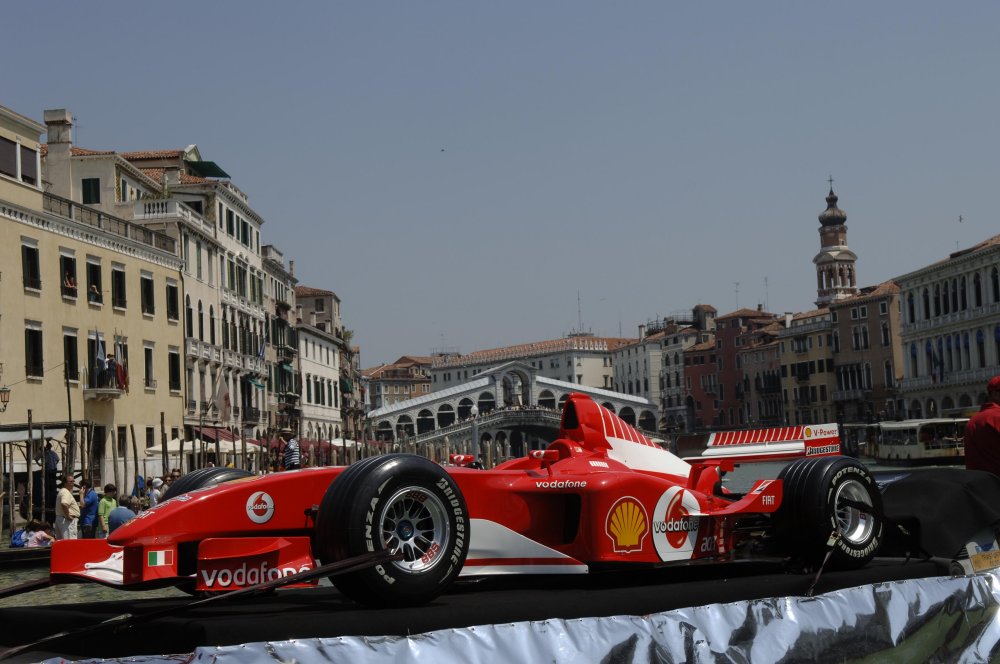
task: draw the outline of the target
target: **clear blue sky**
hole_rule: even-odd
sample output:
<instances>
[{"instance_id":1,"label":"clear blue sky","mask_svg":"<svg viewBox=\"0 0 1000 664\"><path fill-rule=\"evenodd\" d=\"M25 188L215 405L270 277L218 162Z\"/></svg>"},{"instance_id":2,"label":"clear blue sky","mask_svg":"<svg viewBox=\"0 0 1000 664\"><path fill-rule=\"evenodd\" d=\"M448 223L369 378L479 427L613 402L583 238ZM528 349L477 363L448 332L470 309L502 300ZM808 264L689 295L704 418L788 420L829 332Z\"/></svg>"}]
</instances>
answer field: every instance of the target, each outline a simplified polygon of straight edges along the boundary
<instances>
[{"instance_id":1,"label":"clear blue sky","mask_svg":"<svg viewBox=\"0 0 1000 664\"><path fill-rule=\"evenodd\" d=\"M467 2L182 2L6 3L2 10L7 54L0 103L40 122L44 108L69 108L77 118L76 144L95 150L177 149L193 143L230 173L264 219L263 239L294 259L301 284L337 291L366 366L443 346L473 350L560 337L579 325L600 335L634 335L638 323L706 301L723 312L764 302L774 312L810 310L817 293L812 258L819 249L818 220L832 173L863 286L904 274L1000 232L996 214L1000 125L1000 4L988 2Z\"/></svg>"}]
</instances>

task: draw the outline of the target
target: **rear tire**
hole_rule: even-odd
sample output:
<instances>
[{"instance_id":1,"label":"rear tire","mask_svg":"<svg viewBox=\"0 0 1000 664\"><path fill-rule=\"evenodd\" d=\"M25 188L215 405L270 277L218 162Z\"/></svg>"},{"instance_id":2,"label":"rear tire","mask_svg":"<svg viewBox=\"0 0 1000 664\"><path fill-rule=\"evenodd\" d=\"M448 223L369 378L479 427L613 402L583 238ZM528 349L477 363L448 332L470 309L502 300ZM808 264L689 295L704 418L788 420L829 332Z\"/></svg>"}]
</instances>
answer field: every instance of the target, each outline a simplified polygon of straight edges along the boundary
<instances>
[{"instance_id":1,"label":"rear tire","mask_svg":"<svg viewBox=\"0 0 1000 664\"><path fill-rule=\"evenodd\" d=\"M466 503L453 479L437 464L416 455L395 454L370 458L349 467L331 483L320 505L315 531L315 551L323 564L376 551L392 551L403 555L403 559L347 574L332 576L331 581L343 594L360 603L376 606L412 606L426 603L445 591L461 571L469 547L468 534L469 519Z\"/></svg>"},{"instance_id":2,"label":"rear tire","mask_svg":"<svg viewBox=\"0 0 1000 664\"><path fill-rule=\"evenodd\" d=\"M854 459L846 457L823 457L796 461L785 468L779 476L784 482L782 504L774 515L775 533L785 551L812 564L821 564L829 548L828 541L834 531L840 534L834 545L828 566L835 569L855 569L865 566L877 553L884 536L881 494L873 477L866 467ZM850 502L865 505L864 509L846 504Z\"/></svg>"}]
</instances>

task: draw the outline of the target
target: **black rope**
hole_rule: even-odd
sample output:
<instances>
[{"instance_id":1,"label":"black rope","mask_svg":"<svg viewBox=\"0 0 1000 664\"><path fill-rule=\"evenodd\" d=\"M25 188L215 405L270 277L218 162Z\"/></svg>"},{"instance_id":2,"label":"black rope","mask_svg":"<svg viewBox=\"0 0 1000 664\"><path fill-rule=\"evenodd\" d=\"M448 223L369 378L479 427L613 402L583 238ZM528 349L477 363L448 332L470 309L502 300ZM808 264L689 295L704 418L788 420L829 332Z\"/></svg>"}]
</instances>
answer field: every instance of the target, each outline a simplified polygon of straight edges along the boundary
<instances>
[{"instance_id":1,"label":"black rope","mask_svg":"<svg viewBox=\"0 0 1000 664\"><path fill-rule=\"evenodd\" d=\"M211 603L264 592L287 585L306 581L324 576L334 576L372 567L379 564L401 559L402 555L387 551L368 553L320 566L309 570L267 581L231 592L222 593L175 606L168 607L141 614L133 614L127 613L112 617L97 624L56 633L30 643L8 649L0 652L0 660L6 659L27 651L34 649L38 646L73 637L103 631L124 629L140 623Z\"/></svg>"}]
</instances>

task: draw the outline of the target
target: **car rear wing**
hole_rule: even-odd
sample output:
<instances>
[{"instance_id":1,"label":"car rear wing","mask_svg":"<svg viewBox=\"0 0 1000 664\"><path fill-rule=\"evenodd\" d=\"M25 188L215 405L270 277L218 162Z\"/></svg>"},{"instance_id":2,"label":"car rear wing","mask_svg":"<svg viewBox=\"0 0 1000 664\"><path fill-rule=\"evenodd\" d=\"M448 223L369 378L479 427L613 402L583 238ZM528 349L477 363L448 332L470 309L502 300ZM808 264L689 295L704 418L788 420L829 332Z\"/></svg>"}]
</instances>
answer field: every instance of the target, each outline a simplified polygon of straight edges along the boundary
<instances>
[{"instance_id":1,"label":"car rear wing","mask_svg":"<svg viewBox=\"0 0 1000 664\"><path fill-rule=\"evenodd\" d=\"M807 457L841 455L841 446L837 423L717 432L679 436L677 443L677 456L691 464L718 459L730 459L739 463L781 460Z\"/></svg>"}]
</instances>

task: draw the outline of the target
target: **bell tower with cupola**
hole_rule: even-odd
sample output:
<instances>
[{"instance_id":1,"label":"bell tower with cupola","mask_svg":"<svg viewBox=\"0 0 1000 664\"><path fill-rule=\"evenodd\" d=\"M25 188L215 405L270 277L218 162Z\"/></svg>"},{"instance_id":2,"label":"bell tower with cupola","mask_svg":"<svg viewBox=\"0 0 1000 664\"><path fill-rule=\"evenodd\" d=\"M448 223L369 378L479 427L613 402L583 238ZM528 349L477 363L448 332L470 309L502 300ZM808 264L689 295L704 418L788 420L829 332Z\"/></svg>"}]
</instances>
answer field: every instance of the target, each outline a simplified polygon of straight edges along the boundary
<instances>
[{"instance_id":1,"label":"bell tower with cupola","mask_svg":"<svg viewBox=\"0 0 1000 664\"><path fill-rule=\"evenodd\" d=\"M857 257L847 246L846 213L837 207L838 198L832 187L833 180L831 176L829 193L826 198L827 208L819 215L820 227L821 250L813 259L817 273L817 307L825 307L831 303L854 295L857 291L857 284L855 268Z\"/></svg>"}]
</instances>

